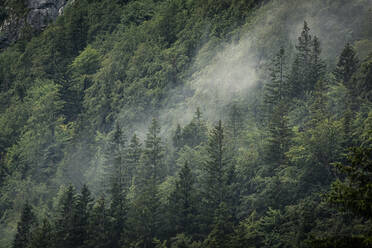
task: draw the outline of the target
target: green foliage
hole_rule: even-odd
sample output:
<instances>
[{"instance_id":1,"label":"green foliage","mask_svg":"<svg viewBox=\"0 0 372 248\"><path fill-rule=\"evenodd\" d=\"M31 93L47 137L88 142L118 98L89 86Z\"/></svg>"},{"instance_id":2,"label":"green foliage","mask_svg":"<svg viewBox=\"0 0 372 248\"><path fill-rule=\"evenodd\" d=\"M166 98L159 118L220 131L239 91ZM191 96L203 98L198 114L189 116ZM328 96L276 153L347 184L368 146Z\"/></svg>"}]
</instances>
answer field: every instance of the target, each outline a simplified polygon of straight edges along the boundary
<instances>
[{"instance_id":1,"label":"green foliage","mask_svg":"<svg viewBox=\"0 0 372 248\"><path fill-rule=\"evenodd\" d=\"M349 165L343 165L340 163L335 164L339 171L347 177L343 180L338 180L332 184L332 189L329 196L331 202L339 205L345 209L351 210L354 214L360 215L371 220L372 216L371 202L372 200L371 190L372 184L371 178L372 157L371 159L372 152L372 148L366 148L358 147L352 149L351 153L347 156L351 164Z\"/></svg>"},{"instance_id":2,"label":"green foliage","mask_svg":"<svg viewBox=\"0 0 372 248\"><path fill-rule=\"evenodd\" d=\"M253 1L139 0L133 1L83 0L69 3L56 21L29 41L20 42L0 52L0 246L8 247L13 237L19 247L107 248L112 247L346 247L351 243L367 247L371 241L370 187L371 103L371 55L355 53L353 46L360 53L370 40L369 34L356 29L368 11L362 11L368 1L314 2L314 6L327 6L321 13L337 16L338 12L355 17L352 25L328 23L323 25L343 29L349 42L335 62L335 52L342 43L314 26L314 30L321 35L319 39L310 32L310 26L305 22L294 50L291 45L288 14L302 16L285 8L302 2L292 0L280 6L279 1ZM257 44L257 50L245 60L259 59L254 75L246 75L258 82L246 91L216 102L215 106L203 105L189 80L213 62L213 55L226 46L246 39ZM196 103L201 106L190 119L188 113L179 113L178 120L171 120L166 113L181 105L191 109ZM349 166L343 165L346 148L354 145L365 147L355 149ZM21 221L16 225L20 210L27 200L34 207L21 214ZM269 31L259 23L261 14L271 27ZM159 116L159 120L153 118L145 135L144 125L149 122L149 116ZM333 205L328 205L321 196L328 193ZM221 121L213 128L217 115L225 120L225 129ZM253 30L258 35L245 36L245 30ZM6 1L17 8L21 1ZM339 212L334 206L341 206L349 213ZM6 16L0 7L0 22ZM332 168L331 163L337 164L338 172ZM279 11L271 13L273 5ZM338 64L331 72L332 64Z\"/></svg>"},{"instance_id":3,"label":"green foliage","mask_svg":"<svg viewBox=\"0 0 372 248\"><path fill-rule=\"evenodd\" d=\"M27 203L26 203L23 208L20 221L18 223L17 227L17 231L13 244L12 248L26 248L31 238L31 234L32 228L35 223L35 217L32 211L32 210L31 206Z\"/></svg>"}]
</instances>

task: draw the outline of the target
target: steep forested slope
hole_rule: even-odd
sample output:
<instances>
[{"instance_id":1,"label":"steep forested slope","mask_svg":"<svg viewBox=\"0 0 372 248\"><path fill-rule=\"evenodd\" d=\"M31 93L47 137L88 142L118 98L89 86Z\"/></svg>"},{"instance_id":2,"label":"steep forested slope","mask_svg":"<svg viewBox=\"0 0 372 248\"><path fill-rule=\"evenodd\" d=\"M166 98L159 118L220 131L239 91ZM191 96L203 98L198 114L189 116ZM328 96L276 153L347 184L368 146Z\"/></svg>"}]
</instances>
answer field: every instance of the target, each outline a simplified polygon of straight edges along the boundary
<instances>
[{"instance_id":1,"label":"steep forested slope","mask_svg":"<svg viewBox=\"0 0 372 248\"><path fill-rule=\"evenodd\" d=\"M372 4L370 0L336 1L304 1L292 0L251 1L151 0L113 1L78 0L69 2L61 15L41 33L20 40L0 53L0 247L330 247L372 247L371 215L372 73Z\"/></svg>"}]
</instances>

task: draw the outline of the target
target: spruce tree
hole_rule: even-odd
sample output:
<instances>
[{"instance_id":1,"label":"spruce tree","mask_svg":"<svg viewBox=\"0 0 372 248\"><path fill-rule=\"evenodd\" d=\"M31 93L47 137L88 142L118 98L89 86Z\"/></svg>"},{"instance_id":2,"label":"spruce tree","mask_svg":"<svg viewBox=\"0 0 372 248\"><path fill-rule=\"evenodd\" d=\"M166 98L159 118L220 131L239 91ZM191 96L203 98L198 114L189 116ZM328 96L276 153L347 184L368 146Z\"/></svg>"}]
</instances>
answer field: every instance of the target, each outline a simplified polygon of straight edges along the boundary
<instances>
[{"instance_id":1,"label":"spruce tree","mask_svg":"<svg viewBox=\"0 0 372 248\"><path fill-rule=\"evenodd\" d=\"M37 227L32 234L29 247L27 248L51 248L55 247L55 242L54 237L55 239L54 233L52 227L47 219L43 219L41 226Z\"/></svg>"},{"instance_id":2,"label":"spruce tree","mask_svg":"<svg viewBox=\"0 0 372 248\"><path fill-rule=\"evenodd\" d=\"M77 197L75 188L71 185L63 192L58 204L57 216L55 221L56 233L56 248L71 248L76 247L76 244L79 244L80 235L79 231L77 227Z\"/></svg>"},{"instance_id":3,"label":"spruce tree","mask_svg":"<svg viewBox=\"0 0 372 248\"><path fill-rule=\"evenodd\" d=\"M142 145L139 140L136 134L134 134L131 139L129 145L127 149L126 159L127 167L127 176L126 180L128 181L129 185L129 186L133 185L135 177L139 168L140 163L140 159L142 152Z\"/></svg>"},{"instance_id":4,"label":"spruce tree","mask_svg":"<svg viewBox=\"0 0 372 248\"><path fill-rule=\"evenodd\" d=\"M351 81L350 81L352 76L357 70L359 61L357 56L353 48L350 44L351 43L347 43L344 48L339 58L335 72L336 78L338 80L344 84L348 89L352 89Z\"/></svg>"},{"instance_id":5,"label":"spruce tree","mask_svg":"<svg viewBox=\"0 0 372 248\"><path fill-rule=\"evenodd\" d=\"M177 152L183 145L182 134L182 130L180 124L177 124L177 126L172 139L173 143L173 145Z\"/></svg>"},{"instance_id":6,"label":"spruce tree","mask_svg":"<svg viewBox=\"0 0 372 248\"><path fill-rule=\"evenodd\" d=\"M75 232L77 237L78 243L74 244L78 247L82 247L84 243L87 238L87 234L88 224L90 216L90 213L93 201L91 194L89 190L86 185L83 185L82 190L81 188L81 193L77 195L76 201L75 220L75 227L76 231Z\"/></svg>"},{"instance_id":7,"label":"spruce tree","mask_svg":"<svg viewBox=\"0 0 372 248\"><path fill-rule=\"evenodd\" d=\"M231 197L235 192L231 191L231 187L234 180L230 177L233 175L234 168L230 163L224 136L224 129L220 120L217 125L211 130L206 149L209 158L206 160L204 165L203 184L202 195L203 193L203 210L201 218L205 219L206 224L210 227L213 222L217 210L222 203L227 204L229 211L233 211L233 206L231 206Z\"/></svg>"},{"instance_id":8,"label":"spruce tree","mask_svg":"<svg viewBox=\"0 0 372 248\"><path fill-rule=\"evenodd\" d=\"M160 128L157 120L154 118L149 128L145 142L145 147L143 151L138 179L136 181L136 193L135 198L132 204L129 221L131 226L128 236L133 236L136 240L135 242L146 248L150 247L154 247L153 240L159 234L161 223L161 217L160 204L158 192L158 185L164 180L166 171L163 159L164 157L164 149L160 135Z\"/></svg>"},{"instance_id":9,"label":"spruce tree","mask_svg":"<svg viewBox=\"0 0 372 248\"><path fill-rule=\"evenodd\" d=\"M268 133L268 143L266 149L266 159L271 165L276 164L276 165L284 163L285 159L285 152L287 152L289 148L289 141L291 137L291 132L288 126L288 119L287 115L289 111L289 95L290 89L288 81L285 50L282 47L278 54L274 57L270 71L270 81L265 86L265 92L264 99L266 106L267 127ZM298 61L303 60L308 60L307 56L310 56L310 51L308 51L308 43L311 38L312 37L308 34L309 30L305 21L304 30L300 38L299 37L300 44L298 48L299 50L303 51L302 57L297 57Z\"/></svg>"},{"instance_id":10,"label":"spruce tree","mask_svg":"<svg viewBox=\"0 0 372 248\"><path fill-rule=\"evenodd\" d=\"M104 197L100 197L95 203L92 209L88 224L87 233L87 238L84 243L84 247L89 248L107 248L111 247L112 240L110 238L110 225L109 221L110 217L106 208L105 201Z\"/></svg>"},{"instance_id":11,"label":"spruce tree","mask_svg":"<svg viewBox=\"0 0 372 248\"><path fill-rule=\"evenodd\" d=\"M31 205L27 202L26 202L23 207L22 213L21 214L21 218L17 225L17 232L14 239L12 248L24 248L28 247L31 236L32 226L36 223L36 219L32 210L32 209Z\"/></svg>"},{"instance_id":12,"label":"spruce tree","mask_svg":"<svg viewBox=\"0 0 372 248\"><path fill-rule=\"evenodd\" d=\"M184 165L178 174L178 177L175 190L172 193L170 197L170 207L171 215L170 215L172 226L172 231L177 234L184 233L188 235L192 235L196 230L195 224L197 211L196 204L196 193L194 187L195 179L187 162L186 161Z\"/></svg>"},{"instance_id":13,"label":"spruce tree","mask_svg":"<svg viewBox=\"0 0 372 248\"><path fill-rule=\"evenodd\" d=\"M270 69L270 80L265 86L265 90L264 101L269 115L272 111L274 105L288 97L289 92L288 79L286 61L286 57L284 48L281 48L278 53L273 59Z\"/></svg>"},{"instance_id":14,"label":"spruce tree","mask_svg":"<svg viewBox=\"0 0 372 248\"><path fill-rule=\"evenodd\" d=\"M312 37L310 33L310 29L306 21L305 22L300 36L298 39L298 43L296 46L297 53L294 62L292 66L291 75L289 80L289 84L291 89L291 95L294 97L301 98L305 92L312 91L316 83L323 75L325 70L325 66L324 62L320 58L321 51L320 42L316 36Z\"/></svg>"},{"instance_id":15,"label":"spruce tree","mask_svg":"<svg viewBox=\"0 0 372 248\"><path fill-rule=\"evenodd\" d=\"M202 113L198 107L191 122L183 128L182 135L182 143L183 145L187 145L191 147L195 147L201 144L202 143L206 142L207 138L207 128L205 123L202 117Z\"/></svg>"},{"instance_id":16,"label":"spruce tree","mask_svg":"<svg viewBox=\"0 0 372 248\"><path fill-rule=\"evenodd\" d=\"M289 150L292 133L289 126L287 114L288 114L288 105L285 101L281 101L275 106L272 114L269 121L268 128L268 143L266 149L266 159L270 164L272 170L272 166L276 167L277 166L283 164L286 160L285 153ZM272 173L271 169L269 173Z\"/></svg>"},{"instance_id":17,"label":"spruce tree","mask_svg":"<svg viewBox=\"0 0 372 248\"><path fill-rule=\"evenodd\" d=\"M234 103L231 107L230 111L229 112L228 127L231 133L233 142L233 149L235 152L238 147L238 137L240 134L243 128L243 120L241 111L239 107Z\"/></svg>"}]
</instances>

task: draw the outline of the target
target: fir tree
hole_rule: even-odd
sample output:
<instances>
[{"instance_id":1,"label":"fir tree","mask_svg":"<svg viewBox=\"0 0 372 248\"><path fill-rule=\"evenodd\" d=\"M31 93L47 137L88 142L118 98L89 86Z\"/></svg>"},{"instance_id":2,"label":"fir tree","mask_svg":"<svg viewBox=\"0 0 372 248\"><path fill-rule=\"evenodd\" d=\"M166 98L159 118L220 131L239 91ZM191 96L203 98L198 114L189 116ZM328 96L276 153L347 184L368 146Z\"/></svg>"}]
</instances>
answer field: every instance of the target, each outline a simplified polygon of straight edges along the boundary
<instances>
[{"instance_id":1,"label":"fir tree","mask_svg":"<svg viewBox=\"0 0 372 248\"><path fill-rule=\"evenodd\" d=\"M110 240L110 232L109 234L110 229L109 216L105 205L105 201L104 197L100 197L93 206L89 220L87 231L87 238L84 243L84 247L89 248L107 248L111 247L112 240Z\"/></svg>"},{"instance_id":2,"label":"fir tree","mask_svg":"<svg viewBox=\"0 0 372 248\"><path fill-rule=\"evenodd\" d=\"M24 206L21 214L21 218L17 225L17 232L14 239L12 248L24 248L28 247L31 236L31 234L32 228L36 221L31 205L27 202L26 202Z\"/></svg>"},{"instance_id":3,"label":"fir tree","mask_svg":"<svg viewBox=\"0 0 372 248\"><path fill-rule=\"evenodd\" d=\"M182 136L182 130L180 124L177 124L177 126L174 134L172 140L173 138L173 145L175 148L177 152L183 145Z\"/></svg>"},{"instance_id":4,"label":"fir tree","mask_svg":"<svg viewBox=\"0 0 372 248\"><path fill-rule=\"evenodd\" d=\"M265 91L264 100L266 104L269 113L271 113L274 105L288 97L289 92L287 70L285 52L284 48L281 48L277 55L274 58L270 70L270 81L265 86Z\"/></svg>"},{"instance_id":5,"label":"fir tree","mask_svg":"<svg viewBox=\"0 0 372 248\"><path fill-rule=\"evenodd\" d=\"M186 161L178 175L178 179L176 183L176 187L174 191L170 197L170 203L171 217L172 228L175 233L184 233L188 235L192 235L196 230L195 224L196 218L196 193L194 187L195 180L190 168Z\"/></svg>"},{"instance_id":6,"label":"fir tree","mask_svg":"<svg viewBox=\"0 0 372 248\"><path fill-rule=\"evenodd\" d=\"M140 172L139 170L138 180L136 180L136 195L131 207L130 220L131 230L129 230L129 236L134 236L137 243L146 248L150 247L154 247L153 239L159 234L159 228L161 225L161 217L160 204L158 192L158 185L161 183L165 176L165 167L163 159L164 155L164 150L160 135L160 128L156 119L154 118L149 128L145 142L145 147L141 159Z\"/></svg>"},{"instance_id":7,"label":"fir tree","mask_svg":"<svg viewBox=\"0 0 372 248\"><path fill-rule=\"evenodd\" d=\"M207 140L207 128L205 123L202 118L202 114L199 108L198 107L191 122L183 128L182 135L182 141L183 145L187 145L190 147L195 147L199 145Z\"/></svg>"},{"instance_id":8,"label":"fir tree","mask_svg":"<svg viewBox=\"0 0 372 248\"><path fill-rule=\"evenodd\" d=\"M136 134L134 134L131 139L129 145L127 149L126 159L127 167L127 180L129 184L129 186L133 185L135 176L136 176L140 163L140 159L142 151L141 143L140 142Z\"/></svg>"},{"instance_id":9,"label":"fir tree","mask_svg":"<svg viewBox=\"0 0 372 248\"><path fill-rule=\"evenodd\" d=\"M352 76L357 70L359 61L357 56L353 48L350 44L351 43L347 43L344 48L339 58L335 72L336 78L338 80L342 82L348 89L352 89L351 81L350 81Z\"/></svg>"},{"instance_id":10,"label":"fir tree","mask_svg":"<svg viewBox=\"0 0 372 248\"><path fill-rule=\"evenodd\" d=\"M41 226L37 227L32 234L29 247L27 248L51 248L55 247L55 238L53 230L48 220L47 219L43 219Z\"/></svg>"},{"instance_id":11,"label":"fir tree","mask_svg":"<svg viewBox=\"0 0 372 248\"><path fill-rule=\"evenodd\" d=\"M212 129L210 133L206 150L207 150L208 158L204 165L203 192L204 202L203 217L208 225L212 224L217 210L221 203L227 204L231 207L229 200L230 196L228 195L235 193L230 191L232 181L230 176L235 174L231 172L234 170L228 159L228 153L224 138L224 131L221 120L219 121L217 126ZM233 207L228 210L232 211Z\"/></svg>"},{"instance_id":12,"label":"fir tree","mask_svg":"<svg viewBox=\"0 0 372 248\"><path fill-rule=\"evenodd\" d=\"M269 121L268 128L268 142L267 146L266 155L267 160L271 165L271 166L284 164L286 160L285 153L289 150L292 133L289 126L287 114L288 112L288 105L285 101L281 101L275 106L272 114Z\"/></svg>"},{"instance_id":13,"label":"fir tree","mask_svg":"<svg viewBox=\"0 0 372 248\"><path fill-rule=\"evenodd\" d=\"M233 104L230 111L229 110L228 128L230 129L233 141L233 149L234 151L237 149L238 143L238 137L240 134L243 128L243 120L241 111L236 104Z\"/></svg>"},{"instance_id":14,"label":"fir tree","mask_svg":"<svg viewBox=\"0 0 372 248\"><path fill-rule=\"evenodd\" d=\"M76 206L77 202L77 197L75 189L71 184L63 193L59 201L58 206L58 211L55 225L56 229L56 248L69 248L76 247L76 244L79 244L80 240L80 234L77 228L77 210Z\"/></svg>"}]
</instances>

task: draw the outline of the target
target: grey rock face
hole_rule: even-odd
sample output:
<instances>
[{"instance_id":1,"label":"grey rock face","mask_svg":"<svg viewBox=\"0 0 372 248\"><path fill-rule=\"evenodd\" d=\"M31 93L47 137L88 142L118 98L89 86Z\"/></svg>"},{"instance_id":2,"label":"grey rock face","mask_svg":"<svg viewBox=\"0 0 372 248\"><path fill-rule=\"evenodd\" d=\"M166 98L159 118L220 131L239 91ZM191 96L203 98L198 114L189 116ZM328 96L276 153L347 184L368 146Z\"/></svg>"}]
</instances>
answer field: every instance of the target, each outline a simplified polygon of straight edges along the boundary
<instances>
[{"instance_id":1,"label":"grey rock face","mask_svg":"<svg viewBox=\"0 0 372 248\"><path fill-rule=\"evenodd\" d=\"M29 12L27 16L26 21L30 26L37 30L41 30L47 26L51 22L55 20L62 12L63 7L66 5L67 0L27 0L27 7L29 8Z\"/></svg>"},{"instance_id":2,"label":"grey rock face","mask_svg":"<svg viewBox=\"0 0 372 248\"><path fill-rule=\"evenodd\" d=\"M38 31L42 30L50 23L54 21L57 17L63 13L63 9L67 3L68 0L27 0L26 5L28 9L27 15L22 17L11 15L0 25L0 49L6 47L10 44L22 37L22 31L26 26L30 26L33 30Z\"/></svg>"}]
</instances>

